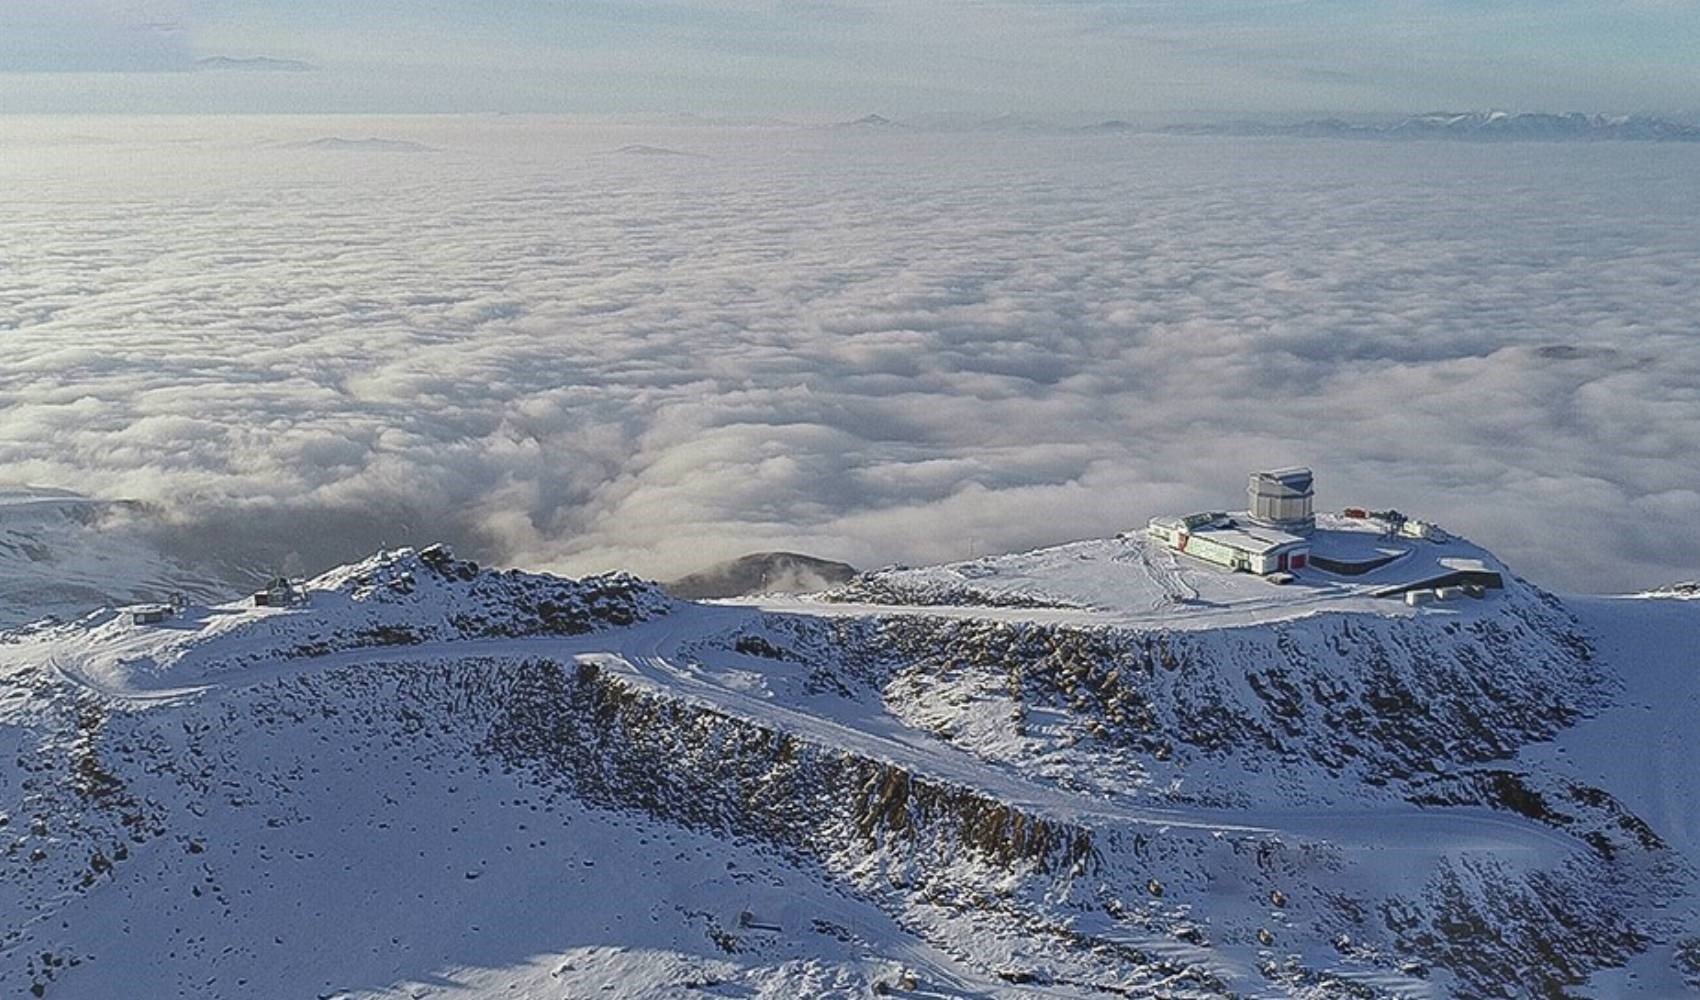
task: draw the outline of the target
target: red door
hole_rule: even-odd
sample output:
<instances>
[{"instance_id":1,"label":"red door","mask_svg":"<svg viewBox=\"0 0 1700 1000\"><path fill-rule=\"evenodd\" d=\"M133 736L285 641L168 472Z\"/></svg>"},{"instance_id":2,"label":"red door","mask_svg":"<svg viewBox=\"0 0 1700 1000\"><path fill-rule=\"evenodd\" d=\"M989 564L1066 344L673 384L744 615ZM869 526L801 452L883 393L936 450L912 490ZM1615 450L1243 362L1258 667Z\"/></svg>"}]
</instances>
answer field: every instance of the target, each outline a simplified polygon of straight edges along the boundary
<instances>
[{"instance_id":1,"label":"red door","mask_svg":"<svg viewBox=\"0 0 1700 1000\"><path fill-rule=\"evenodd\" d=\"M1278 571L1287 571L1289 567L1289 557L1287 553L1281 553L1278 557Z\"/></svg>"}]
</instances>

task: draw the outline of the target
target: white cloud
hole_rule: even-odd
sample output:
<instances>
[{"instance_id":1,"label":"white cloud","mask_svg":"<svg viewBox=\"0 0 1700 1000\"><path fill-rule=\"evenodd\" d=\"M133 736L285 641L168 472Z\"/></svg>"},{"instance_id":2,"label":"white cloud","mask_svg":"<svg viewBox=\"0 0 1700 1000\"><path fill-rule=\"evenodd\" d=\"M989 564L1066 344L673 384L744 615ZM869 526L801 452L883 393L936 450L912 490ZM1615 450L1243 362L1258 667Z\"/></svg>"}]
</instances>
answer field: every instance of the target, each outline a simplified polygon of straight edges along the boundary
<instances>
[{"instance_id":1,"label":"white cloud","mask_svg":"<svg viewBox=\"0 0 1700 1000\"><path fill-rule=\"evenodd\" d=\"M889 135L781 129L661 129L529 119L42 121L8 132L0 165L0 330L0 460L10 478L162 503L194 544L290 550L311 565L387 544L450 538L493 560L577 571L618 566L664 576L757 548L794 548L866 564L939 559L1122 530L1161 510L1232 502L1252 466L1312 461L1325 502L1402 506L1475 536L1541 582L1567 589L1616 590L1695 574L1700 485L1691 468L1700 435L1700 291L1686 275L1700 252L1700 149L1614 145L1467 147L1157 138ZM328 134L414 140L438 151L409 157L291 145ZM613 156L632 143L688 150L708 158Z\"/></svg>"}]
</instances>

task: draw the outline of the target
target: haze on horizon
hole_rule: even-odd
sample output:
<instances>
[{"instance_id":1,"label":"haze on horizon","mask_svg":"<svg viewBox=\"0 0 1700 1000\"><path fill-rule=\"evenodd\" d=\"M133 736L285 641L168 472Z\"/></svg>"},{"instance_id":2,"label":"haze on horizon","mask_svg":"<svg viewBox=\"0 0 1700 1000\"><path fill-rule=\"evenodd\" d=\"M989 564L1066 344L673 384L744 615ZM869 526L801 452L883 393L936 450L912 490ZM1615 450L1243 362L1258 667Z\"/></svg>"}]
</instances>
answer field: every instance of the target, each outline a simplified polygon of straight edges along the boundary
<instances>
[{"instance_id":1,"label":"haze on horizon","mask_svg":"<svg viewBox=\"0 0 1700 1000\"><path fill-rule=\"evenodd\" d=\"M853 117L873 110L895 115L942 111L1044 115L1423 111L1447 107L1691 114L1700 104L1700 11L1688 0L1339 2L1335 0L1136 0L1118 3L1076 0L910 3L893 0L813 0L804 4L751 0L485 0L481 2L278 0L0 0L0 113L181 113L472 112L671 113Z\"/></svg>"}]
</instances>

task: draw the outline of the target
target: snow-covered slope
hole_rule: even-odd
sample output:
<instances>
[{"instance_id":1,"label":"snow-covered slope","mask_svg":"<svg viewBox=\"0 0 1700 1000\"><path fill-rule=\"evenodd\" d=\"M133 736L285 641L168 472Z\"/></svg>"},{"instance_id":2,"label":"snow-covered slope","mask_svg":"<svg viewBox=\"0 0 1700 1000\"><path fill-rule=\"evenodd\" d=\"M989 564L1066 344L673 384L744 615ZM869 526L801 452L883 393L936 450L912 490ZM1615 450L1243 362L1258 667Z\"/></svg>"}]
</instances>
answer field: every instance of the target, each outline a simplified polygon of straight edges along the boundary
<instances>
[{"instance_id":1,"label":"snow-covered slope","mask_svg":"<svg viewBox=\"0 0 1700 1000\"><path fill-rule=\"evenodd\" d=\"M1629 598L1578 597L1567 600L1620 689L1604 708L1548 742L1528 746L1520 755L1519 765L1537 773L1572 773L1589 785L1610 790L1626 811L1638 817L1688 865L1700 864L1700 604L1679 585L1663 597ZM1667 962L1661 949L1654 949L1625 968L1599 978L1596 995L1692 996L1700 993L1700 906L1692 879L1671 887L1668 923L1675 928L1676 963Z\"/></svg>"},{"instance_id":2,"label":"snow-covered slope","mask_svg":"<svg viewBox=\"0 0 1700 1000\"><path fill-rule=\"evenodd\" d=\"M201 602L217 600L238 588L250 575L231 567L187 565L158 551L140 529L147 513L138 504L94 500L68 491L23 487L0 487L0 628L12 627L49 615L67 619L105 605L164 600L177 593Z\"/></svg>"},{"instance_id":3,"label":"snow-covered slope","mask_svg":"<svg viewBox=\"0 0 1700 1000\"><path fill-rule=\"evenodd\" d=\"M628 576L577 580L481 569L437 549L386 553L317 578L297 607L209 606L149 627L109 613L8 635L0 652L0 994L63 996L897 996L1428 997L1671 995L1695 971L1694 805L1680 772L1692 713L1643 707L1659 689L1687 698L1700 603L1666 600L1561 602L1513 578L1487 597L1415 608L1321 579L1288 589L1169 563L1135 536L978 563L957 567L875 574L851 600L690 605ZM1614 761L1613 740L1663 753L1651 775Z\"/></svg>"}]
</instances>

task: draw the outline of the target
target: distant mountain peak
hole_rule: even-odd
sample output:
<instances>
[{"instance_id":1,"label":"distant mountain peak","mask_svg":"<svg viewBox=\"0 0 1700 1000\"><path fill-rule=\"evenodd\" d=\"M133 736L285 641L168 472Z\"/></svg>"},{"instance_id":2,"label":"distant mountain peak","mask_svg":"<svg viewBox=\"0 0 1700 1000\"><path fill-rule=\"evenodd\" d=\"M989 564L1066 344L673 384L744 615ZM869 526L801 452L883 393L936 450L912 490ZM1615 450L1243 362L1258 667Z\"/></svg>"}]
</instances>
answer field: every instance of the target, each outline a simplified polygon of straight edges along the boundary
<instances>
[{"instance_id":1,"label":"distant mountain peak","mask_svg":"<svg viewBox=\"0 0 1700 1000\"><path fill-rule=\"evenodd\" d=\"M273 58L261 56L245 57L235 57L219 55L197 59L194 64L195 68L200 71L275 72L309 72L317 68L312 64L301 60Z\"/></svg>"},{"instance_id":2,"label":"distant mountain peak","mask_svg":"<svg viewBox=\"0 0 1700 1000\"><path fill-rule=\"evenodd\" d=\"M871 113L860 118L850 121L841 122L835 127L850 128L899 128L903 127L900 123L877 113Z\"/></svg>"},{"instance_id":3,"label":"distant mountain peak","mask_svg":"<svg viewBox=\"0 0 1700 1000\"><path fill-rule=\"evenodd\" d=\"M848 564L792 552L773 551L755 553L719 563L666 584L664 588L677 597L692 600L726 598L762 594L807 593L842 584L854 578L858 571Z\"/></svg>"},{"instance_id":4,"label":"distant mountain peak","mask_svg":"<svg viewBox=\"0 0 1700 1000\"><path fill-rule=\"evenodd\" d=\"M698 159L705 158L704 154L683 150L643 144L627 144L615 150L618 154L655 157L669 157Z\"/></svg>"}]
</instances>

